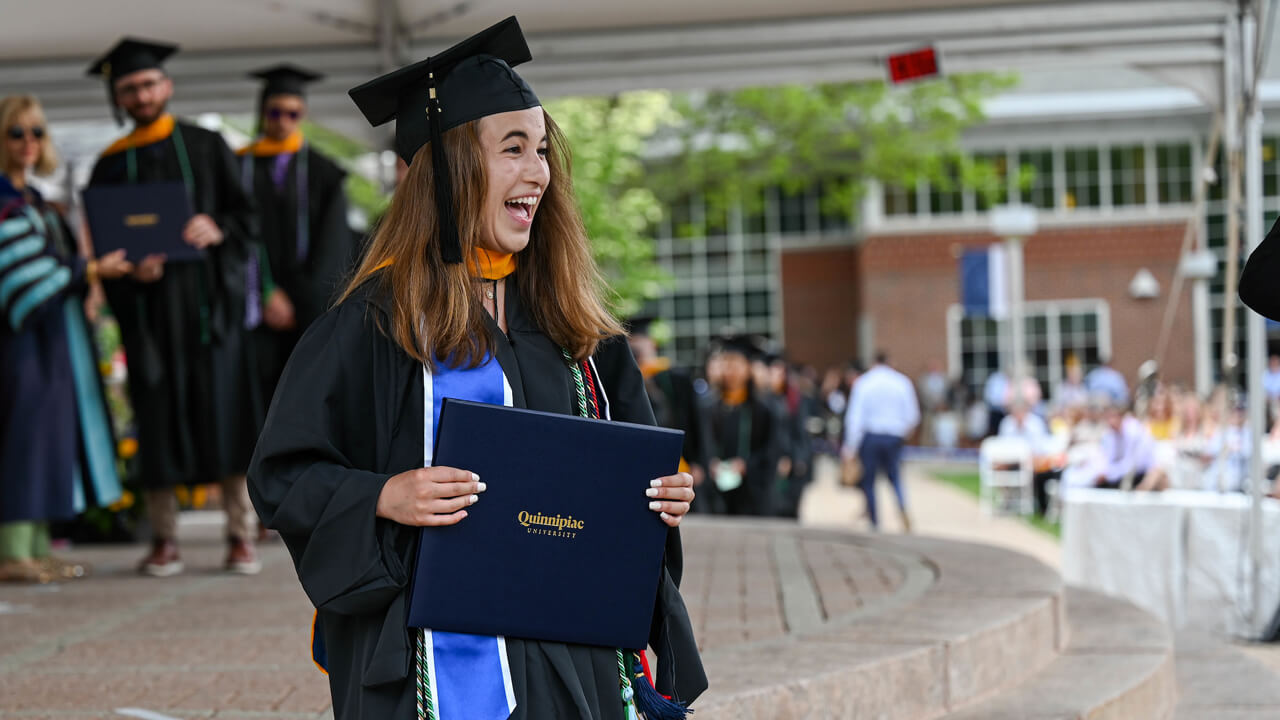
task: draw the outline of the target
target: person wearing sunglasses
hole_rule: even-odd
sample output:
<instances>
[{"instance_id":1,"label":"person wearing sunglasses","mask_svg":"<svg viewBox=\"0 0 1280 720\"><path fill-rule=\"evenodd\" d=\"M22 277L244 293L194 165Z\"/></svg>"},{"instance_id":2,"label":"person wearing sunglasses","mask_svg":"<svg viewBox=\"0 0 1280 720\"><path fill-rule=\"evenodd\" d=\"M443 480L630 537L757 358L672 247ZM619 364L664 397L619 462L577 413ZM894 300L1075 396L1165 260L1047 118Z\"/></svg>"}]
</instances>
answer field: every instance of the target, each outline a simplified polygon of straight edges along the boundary
<instances>
[{"instance_id":1,"label":"person wearing sunglasses","mask_svg":"<svg viewBox=\"0 0 1280 720\"><path fill-rule=\"evenodd\" d=\"M355 242L347 221L347 201L344 186L345 170L305 141L300 126L306 115L305 87L322 76L285 63L259 70L249 75L263 81L258 103L259 138L240 151L242 184L255 198L259 214L259 235L249 258L245 325L249 330L257 365L263 407L268 406L284 365L303 331L332 304L351 261Z\"/></svg>"},{"instance_id":2,"label":"person wearing sunglasses","mask_svg":"<svg viewBox=\"0 0 1280 720\"><path fill-rule=\"evenodd\" d=\"M176 119L167 111L174 85L161 63L176 51L176 46L126 38L90 66L89 75L103 78L117 119L127 115L135 125L131 132L107 148L92 170L90 186L176 182L184 186L194 213L182 229L182 241L204 252L200 260L168 263L162 254L133 259L135 270L126 277L103 283L107 299L119 323L128 357L129 389L138 431L138 478L145 491L153 545L138 567L141 573L158 577L175 575L184 569L177 547L177 505L174 486L220 483L227 524L228 548L224 568L232 573L253 574L261 568L253 544L257 530L243 477L255 440L261 409L244 329L247 255L254 224L252 202L241 186L236 158L219 134Z\"/></svg>"},{"instance_id":3,"label":"person wearing sunglasses","mask_svg":"<svg viewBox=\"0 0 1280 720\"><path fill-rule=\"evenodd\" d=\"M92 504L107 505L121 498L121 485L116 473L114 444L82 300L95 278L119 278L133 269L121 250L92 261L80 257L70 230L59 211L28 183L30 173L50 174L57 163L39 102L29 95L0 98L0 126L5 130L0 145L0 433L0 581L42 582L84 575L83 566L51 556L49 522L72 518Z\"/></svg>"}]
</instances>

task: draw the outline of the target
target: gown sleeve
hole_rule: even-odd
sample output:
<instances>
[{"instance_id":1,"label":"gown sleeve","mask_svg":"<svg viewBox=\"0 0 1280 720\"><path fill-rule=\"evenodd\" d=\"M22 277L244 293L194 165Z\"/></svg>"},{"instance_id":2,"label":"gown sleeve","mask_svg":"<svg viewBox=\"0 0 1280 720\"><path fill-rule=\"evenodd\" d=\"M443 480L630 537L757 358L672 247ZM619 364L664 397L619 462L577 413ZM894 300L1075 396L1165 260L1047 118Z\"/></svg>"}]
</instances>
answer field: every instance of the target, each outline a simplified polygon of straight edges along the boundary
<instances>
[{"instance_id":1,"label":"gown sleeve","mask_svg":"<svg viewBox=\"0 0 1280 720\"><path fill-rule=\"evenodd\" d=\"M21 331L28 322L40 316L69 294L83 289L86 263L82 258L64 258L52 251L52 242L25 214L13 213L0 216L0 319L0 324L15 332Z\"/></svg>"},{"instance_id":2,"label":"gown sleeve","mask_svg":"<svg viewBox=\"0 0 1280 720\"><path fill-rule=\"evenodd\" d=\"M392 396L386 358L388 340L379 335L362 302L350 301L324 315L302 336L282 375L247 475L251 500L266 526L278 531L290 551L305 592L317 608L340 614L383 613L408 584L413 534L400 531L397 524L375 517L378 495L392 473L374 471L380 466L375 449L389 444L376 398Z\"/></svg>"},{"instance_id":3,"label":"gown sleeve","mask_svg":"<svg viewBox=\"0 0 1280 720\"><path fill-rule=\"evenodd\" d=\"M319 211L316 224L312 229L312 257L309 270L302 274L301 285L293 298L299 327L304 327L326 310L331 303L349 267L348 262L352 254L353 237L347 221L348 205L343 182L346 175L336 168L327 168L323 191L317 199Z\"/></svg>"}]
</instances>

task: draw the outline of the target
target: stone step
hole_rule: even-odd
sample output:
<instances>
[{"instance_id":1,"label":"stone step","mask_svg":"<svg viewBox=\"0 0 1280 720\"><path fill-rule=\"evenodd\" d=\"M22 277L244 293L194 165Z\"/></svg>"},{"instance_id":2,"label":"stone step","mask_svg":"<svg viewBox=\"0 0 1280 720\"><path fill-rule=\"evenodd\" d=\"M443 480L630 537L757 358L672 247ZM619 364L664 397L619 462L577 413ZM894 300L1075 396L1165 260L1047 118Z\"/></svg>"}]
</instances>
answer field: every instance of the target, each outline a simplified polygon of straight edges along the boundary
<instances>
[{"instance_id":1,"label":"stone step","mask_svg":"<svg viewBox=\"0 0 1280 720\"><path fill-rule=\"evenodd\" d=\"M1174 668L1174 643L1166 628L1156 618L1125 601L1070 587L1065 593L1066 615L1070 636L1062 654L1022 683L987 700L963 708L945 716L946 720L1171 720L1179 693Z\"/></svg>"},{"instance_id":2,"label":"stone step","mask_svg":"<svg viewBox=\"0 0 1280 720\"><path fill-rule=\"evenodd\" d=\"M828 616L776 640L707 651L703 657L709 675L718 680L696 704L697 720L754 720L823 719L928 720L944 716L950 709L1001 693L1055 660L1065 641L1061 578L1044 564L1020 554L988 546L919 537L869 537L808 529L794 530L778 528L779 534L804 542L819 541L860 544L900 556L902 564L926 568L931 578L910 596L899 594L878 606L837 617ZM784 563L788 553L776 552L775 562Z\"/></svg>"},{"instance_id":3,"label":"stone step","mask_svg":"<svg viewBox=\"0 0 1280 720\"><path fill-rule=\"evenodd\" d=\"M1207 634L1184 631L1175 636L1175 658L1180 696L1174 718L1178 720L1274 720L1280 716L1280 685L1271 671L1258 661L1245 655L1239 648Z\"/></svg>"}]
</instances>

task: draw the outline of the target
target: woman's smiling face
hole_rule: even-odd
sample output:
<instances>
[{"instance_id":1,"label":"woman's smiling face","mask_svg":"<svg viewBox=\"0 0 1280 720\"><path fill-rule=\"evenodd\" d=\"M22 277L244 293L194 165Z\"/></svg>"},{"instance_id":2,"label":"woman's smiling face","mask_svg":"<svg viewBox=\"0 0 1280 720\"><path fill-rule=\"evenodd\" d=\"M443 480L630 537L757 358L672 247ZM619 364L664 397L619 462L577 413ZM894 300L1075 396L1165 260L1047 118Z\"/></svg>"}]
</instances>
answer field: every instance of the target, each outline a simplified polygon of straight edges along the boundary
<instances>
[{"instance_id":1,"label":"woman's smiling face","mask_svg":"<svg viewBox=\"0 0 1280 720\"><path fill-rule=\"evenodd\" d=\"M480 240L481 248L500 253L518 253L528 245L534 216L540 201L550 182L550 172L547 159L548 139L542 107L534 107L529 109L496 114L482 118L479 123L479 136L485 159L488 188L484 209L485 227Z\"/></svg>"}]
</instances>

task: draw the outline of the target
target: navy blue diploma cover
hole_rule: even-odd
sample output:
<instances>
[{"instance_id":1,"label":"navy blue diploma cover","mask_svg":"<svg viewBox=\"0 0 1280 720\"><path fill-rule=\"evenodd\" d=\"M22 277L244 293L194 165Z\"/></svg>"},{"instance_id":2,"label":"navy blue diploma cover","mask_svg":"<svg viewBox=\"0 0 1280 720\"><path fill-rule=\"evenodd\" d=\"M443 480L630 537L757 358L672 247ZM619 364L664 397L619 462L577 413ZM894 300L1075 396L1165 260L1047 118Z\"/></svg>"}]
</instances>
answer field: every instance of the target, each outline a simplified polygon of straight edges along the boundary
<instances>
[{"instance_id":1,"label":"navy blue diploma cover","mask_svg":"<svg viewBox=\"0 0 1280 720\"><path fill-rule=\"evenodd\" d=\"M645 491L652 479L676 473L683 444L682 431L446 399L440 413L433 464L471 470L488 486L460 524L422 529L410 596L409 626L452 632L495 635L631 649L647 647L668 527L649 508Z\"/></svg>"},{"instance_id":2,"label":"navy blue diploma cover","mask_svg":"<svg viewBox=\"0 0 1280 720\"><path fill-rule=\"evenodd\" d=\"M85 189L83 194L86 216L91 232L95 254L101 256L118 249L126 249L126 259L136 263L151 254L165 254L167 262L201 260L204 256L202 251L185 243L182 238L182 230L193 214L190 200L183 182L155 182L147 183L93 186Z\"/></svg>"}]
</instances>

